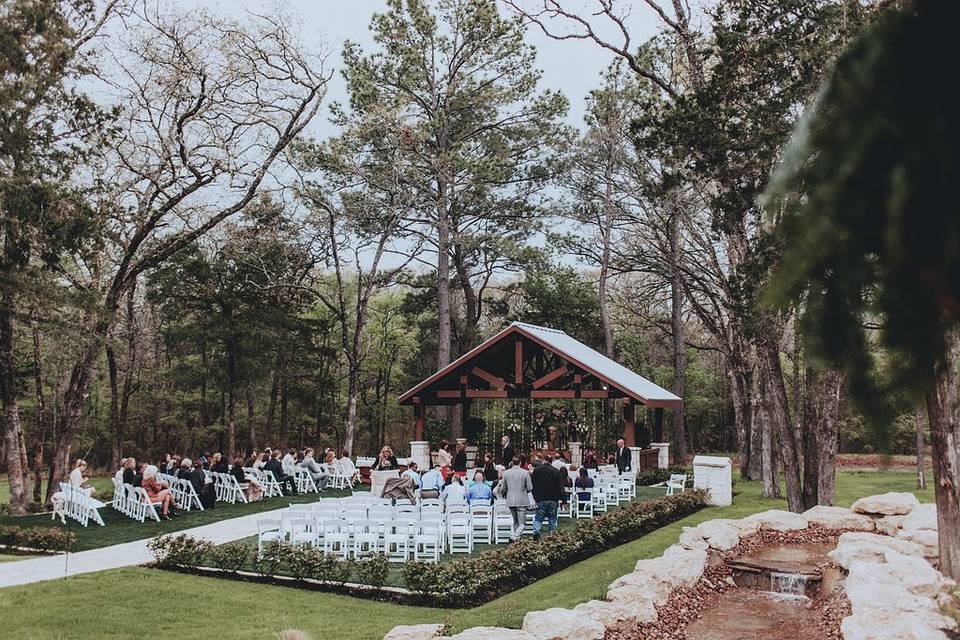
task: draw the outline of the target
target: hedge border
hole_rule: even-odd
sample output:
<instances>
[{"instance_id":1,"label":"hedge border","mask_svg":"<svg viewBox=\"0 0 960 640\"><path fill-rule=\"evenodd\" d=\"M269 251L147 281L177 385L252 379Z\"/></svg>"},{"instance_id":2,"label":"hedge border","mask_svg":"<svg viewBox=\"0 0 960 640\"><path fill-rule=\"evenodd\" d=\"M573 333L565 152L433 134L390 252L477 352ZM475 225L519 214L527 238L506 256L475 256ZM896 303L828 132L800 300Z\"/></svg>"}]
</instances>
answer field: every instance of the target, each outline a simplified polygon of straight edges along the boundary
<instances>
[{"instance_id":1,"label":"hedge border","mask_svg":"<svg viewBox=\"0 0 960 640\"><path fill-rule=\"evenodd\" d=\"M325 557L318 551L274 544L267 547L260 561L241 543L218 546L180 534L151 539L150 546L156 558L151 567L211 577L336 593L403 604L452 608L472 608L507 594L595 555L632 541L690 515L706 506L706 492L689 491L684 493L631 503L607 514L583 521L574 529L547 535L536 541L525 539L472 558L450 563L430 564L412 561L403 565L402 572L406 589L384 588L383 584L360 587L349 584L359 562L350 560L339 566L332 566L342 562ZM219 551L219 568L206 566L213 550L231 546L234 552ZM241 563L240 546L246 550ZM250 566L255 572L243 571Z\"/></svg>"}]
</instances>

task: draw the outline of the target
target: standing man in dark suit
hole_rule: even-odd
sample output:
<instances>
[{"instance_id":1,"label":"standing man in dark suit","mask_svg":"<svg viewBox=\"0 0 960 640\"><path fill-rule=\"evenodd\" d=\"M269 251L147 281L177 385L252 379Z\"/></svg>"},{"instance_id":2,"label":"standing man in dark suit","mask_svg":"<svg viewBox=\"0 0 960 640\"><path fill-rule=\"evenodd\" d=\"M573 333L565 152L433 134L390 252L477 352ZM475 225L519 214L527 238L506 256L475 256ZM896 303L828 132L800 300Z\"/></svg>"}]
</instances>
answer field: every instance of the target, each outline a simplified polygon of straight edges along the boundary
<instances>
[{"instance_id":1,"label":"standing man in dark suit","mask_svg":"<svg viewBox=\"0 0 960 640\"><path fill-rule=\"evenodd\" d=\"M500 459L501 463L505 468L509 468L512 463L512 460L514 456L514 451L508 436L503 436L501 440L501 454Z\"/></svg>"},{"instance_id":2,"label":"standing man in dark suit","mask_svg":"<svg viewBox=\"0 0 960 640\"><path fill-rule=\"evenodd\" d=\"M619 473L623 473L632 470L632 454L629 448L625 446L625 442L622 438L617 440L616 463Z\"/></svg>"}]
</instances>

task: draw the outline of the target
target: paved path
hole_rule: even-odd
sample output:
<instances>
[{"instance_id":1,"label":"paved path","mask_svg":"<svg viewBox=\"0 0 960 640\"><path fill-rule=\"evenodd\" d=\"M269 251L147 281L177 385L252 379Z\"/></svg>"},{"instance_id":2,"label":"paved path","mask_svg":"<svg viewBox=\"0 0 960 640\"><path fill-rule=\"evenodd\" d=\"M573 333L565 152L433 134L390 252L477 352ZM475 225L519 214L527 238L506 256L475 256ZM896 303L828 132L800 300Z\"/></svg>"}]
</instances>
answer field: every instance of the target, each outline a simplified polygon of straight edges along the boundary
<instances>
[{"instance_id":1,"label":"paved path","mask_svg":"<svg viewBox=\"0 0 960 640\"><path fill-rule=\"evenodd\" d=\"M0 588L63 578L69 576L143 564L153 560L153 555L147 548L147 539L63 555L45 556L18 561L0 563ZM256 520L269 517L279 518L282 508L277 510L246 515L176 532L210 540L217 544L224 543L248 537L257 533Z\"/></svg>"}]
</instances>

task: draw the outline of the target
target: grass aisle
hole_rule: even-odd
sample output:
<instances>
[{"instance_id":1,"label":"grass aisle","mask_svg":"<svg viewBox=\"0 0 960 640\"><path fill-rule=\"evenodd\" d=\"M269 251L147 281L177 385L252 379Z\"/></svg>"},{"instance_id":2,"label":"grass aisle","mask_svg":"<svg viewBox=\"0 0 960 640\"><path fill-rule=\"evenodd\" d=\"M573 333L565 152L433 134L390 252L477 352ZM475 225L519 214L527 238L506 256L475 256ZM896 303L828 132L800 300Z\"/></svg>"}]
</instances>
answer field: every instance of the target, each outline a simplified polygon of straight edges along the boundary
<instances>
[{"instance_id":1,"label":"grass aisle","mask_svg":"<svg viewBox=\"0 0 960 640\"><path fill-rule=\"evenodd\" d=\"M63 582L51 582L0 590L0 613L4 637L37 639L110 638L138 640L145 634L179 634L185 630L204 629L218 637L245 640L265 640L284 627L302 628L317 639L378 640L394 625L444 621L455 631L477 625L520 626L525 612L556 606L570 607L582 601L603 596L610 581L630 571L638 558L656 556L675 541L683 526L693 526L705 520L720 517L735 518L770 508L783 508L785 501L760 498L758 483L737 483L734 505L727 509L710 508L656 531L636 541L617 547L474 609L449 610L393 605L348 597L272 586L251 585L139 568L124 569L75 577ZM911 472L852 471L838 473L837 505L848 505L859 496L888 491L912 491L916 480ZM131 620L130 613L133 603L149 603L154 615L148 620ZM922 501L933 501L932 490L915 492Z\"/></svg>"}]
</instances>

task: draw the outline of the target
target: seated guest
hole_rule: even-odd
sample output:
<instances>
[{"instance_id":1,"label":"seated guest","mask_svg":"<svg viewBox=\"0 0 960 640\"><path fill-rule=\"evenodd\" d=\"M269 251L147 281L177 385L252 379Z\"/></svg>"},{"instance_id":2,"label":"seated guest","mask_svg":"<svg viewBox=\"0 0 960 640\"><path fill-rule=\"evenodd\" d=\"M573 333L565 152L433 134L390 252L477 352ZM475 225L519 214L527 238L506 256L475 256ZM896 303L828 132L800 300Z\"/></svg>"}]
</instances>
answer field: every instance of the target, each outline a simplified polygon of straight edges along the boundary
<instances>
[{"instance_id":1,"label":"seated guest","mask_svg":"<svg viewBox=\"0 0 960 640\"><path fill-rule=\"evenodd\" d=\"M254 469L258 470L262 470L265 464L270 458L268 451L264 451L263 453L259 454L255 462L251 465Z\"/></svg>"},{"instance_id":2,"label":"seated guest","mask_svg":"<svg viewBox=\"0 0 960 640\"><path fill-rule=\"evenodd\" d=\"M123 475L128 458L122 458L120 462L120 467L114 475L116 481L122 484L123 482Z\"/></svg>"},{"instance_id":3,"label":"seated guest","mask_svg":"<svg viewBox=\"0 0 960 640\"><path fill-rule=\"evenodd\" d=\"M122 477L123 483L136 487L141 485L142 475L137 470L136 460L131 457L126 460L126 464L123 471Z\"/></svg>"},{"instance_id":4,"label":"seated guest","mask_svg":"<svg viewBox=\"0 0 960 640\"><path fill-rule=\"evenodd\" d=\"M428 498L439 498L442 490L444 481L441 466L437 463L434 467L426 471L420 479L420 483L421 491L420 495L421 499Z\"/></svg>"},{"instance_id":5,"label":"seated guest","mask_svg":"<svg viewBox=\"0 0 960 640\"><path fill-rule=\"evenodd\" d=\"M325 464L332 465L337 460L336 451L332 448L328 448L325 453L324 460Z\"/></svg>"},{"instance_id":6,"label":"seated guest","mask_svg":"<svg viewBox=\"0 0 960 640\"><path fill-rule=\"evenodd\" d=\"M243 468L243 458L238 456L235 460L230 472L236 479L238 483L243 489L248 502L258 501L262 499L264 492L262 487L256 479L246 474Z\"/></svg>"},{"instance_id":7,"label":"seated guest","mask_svg":"<svg viewBox=\"0 0 960 640\"><path fill-rule=\"evenodd\" d=\"M229 473L230 467L225 457L219 452L213 454L210 467L210 471L217 473Z\"/></svg>"},{"instance_id":8,"label":"seated guest","mask_svg":"<svg viewBox=\"0 0 960 640\"><path fill-rule=\"evenodd\" d=\"M75 464L75 467L69 475L69 484L89 496L93 496L96 492L95 489L87 484L88 476L83 475L87 472L88 464L84 459L78 459Z\"/></svg>"},{"instance_id":9,"label":"seated guest","mask_svg":"<svg viewBox=\"0 0 960 640\"><path fill-rule=\"evenodd\" d=\"M471 486L467 489L465 496L468 504L477 499L493 501L493 493L491 488L484 482L484 473L481 471L477 471L474 477L474 481Z\"/></svg>"},{"instance_id":10,"label":"seated guest","mask_svg":"<svg viewBox=\"0 0 960 640\"><path fill-rule=\"evenodd\" d=\"M493 456L488 453L485 456L484 468L483 469L484 480L489 483L494 484L499 480L499 473L494 463Z\"/></svg>"},{"instance_id":11,"label":"seated guest","mask_svg":"<svg viewBox=\"0 0 960 640\"><path fill-rule=\"evenodd\" d=\"M415 489L419 489L421 486L421 478L418 472L418 465L412 459L408 464L407 469L401 474L401 478L409 478L413 484Z\"/></svg>"},{"instance_id":12,"label":"seated guest","mask_svg":"<svg viewBox=\"0 0 960 640\"><path fill-rule=\"evenodd\" d=\"M388 446L384 446L378 456L371 469L372 470L386 471L387 470L399 470L399 464L390 447Z\"/></svg>"},{"instance_id":13,"label":"seated guest","mask_svg":"<svg viewBox=\"0 0 960 640\"><path fill-rule=\"evenodd\" d=\"M294 448L289 448L281 460L281 468L283 473L291 478L295 476L297 469L296 459L295 456L296 452Z\"/></svg>"},{"instance_id":14,"label":"seated guest","mask_svg":"<svg viewBox=\"0 0 960 640\"><path fill-rule=\"evenodd\" d=\"M329 477L314 459L314 450L308 447L304 452L304 457L300 465L305 470L309 473L316 484L318 489L324 490L329 482Z\"/></svg>"},{"instance_id":15,"label":"seated guest","mask_svg":"<svg viewBox=\"0 0 960 640\"><path fill-rule=\"evenodd\" d=\"M459 476L455 474L450 474L447 478L444 488L441 494L441 499L444 506L455 504L466 504L466 490L463 485Z\"/></svg>"},{"instance_id":16,"label":"seated guest","mask_svg":"<svg viewBox=\"0 0 960 640\"><path fill-rule=\"evenodd\" d=\"M589 476L587 467L581 467L575 482L575 488L580 489L580 488L587 489L595 487L594 479ZM590 499L591 493L584 491L577 491L578 500L585 501Z\"/></svg>"},{"instance_id":17,"label":"seated guest","mask_svg":"<svg viewBox=\"0 0 960 640\"><path fill-rule=\"evenodd\" d=\"M599 465L597 460L596 453L592 450L588 450L585 455L584 460L582 466L588 469L597 469Z\"/></svg>"},{"instance_id":18,"label":"seated guest","mask_svg":"<svg viewBox=\"0 0 960 640\"><path fill-rule=\"evenodd\" d=\"M467 471L467 456L464 443L458 443L456 453L453 460L453 469L455 474L462 478L466 477Z\"/></svg>"},{"instance_id":19,"label":"seated guest","mask_svg":"<svg viewBox=\"0 0 960 640\"><path fill-rule=\"evenodd\" d=\"M274 451L268 461L264 464L263 468L264 472L271 472L282 488L286 488L286 492L292 494L296 494L297 492L293 476L284 473L282 466L279 459L280 451Z\"/></svg>"},{"instance_id":20,"label":"seated guest","mask_svg":"<svg viewBox=\"0 0 960 640\"><path fill-rule=\"evenodd\" d=\"M173 494L168 486L164 483L160 483L156 478L158 471L157 466L149 465L144 469L142 483L142 487L150 500L154 503L161 502L162 512L161 517L166 520L171 520L173 515L175 515Z\"/></svg>"},{"instance_id":21,"label":"seated guest","mask_svg":"<svg viewBox=\"0 0 960 640\"><path fill-rule=\"evenodd\" d=\"M556 458L553 460L552 465L558 470L566 467L566 460L559 453Z\"/></svg>"},{"instance_id":22,"label":"seated guest","mask_svg":"<svg viewBox=\"0 0 960 640\"><path fill-rule=\"evenodd\" d=\"M199 455L196 461L200 463L202 468L205 470L209 470L210 466L210 460L211 456L209 452L205 451Z\"/></svg>"},{"instance_id":23,"label":"seated guest","mask_svg":"<svg viewBox=\"0 0 960 640\"><path fill-rule=\"evenodd\" d=\"M192 481L192 472L193 462L188 458L183 458L180 464L180 468L177 474L178 479ZM198 486L194 486L195 491L199 494Z\"/></svg>"}]
</instances>

